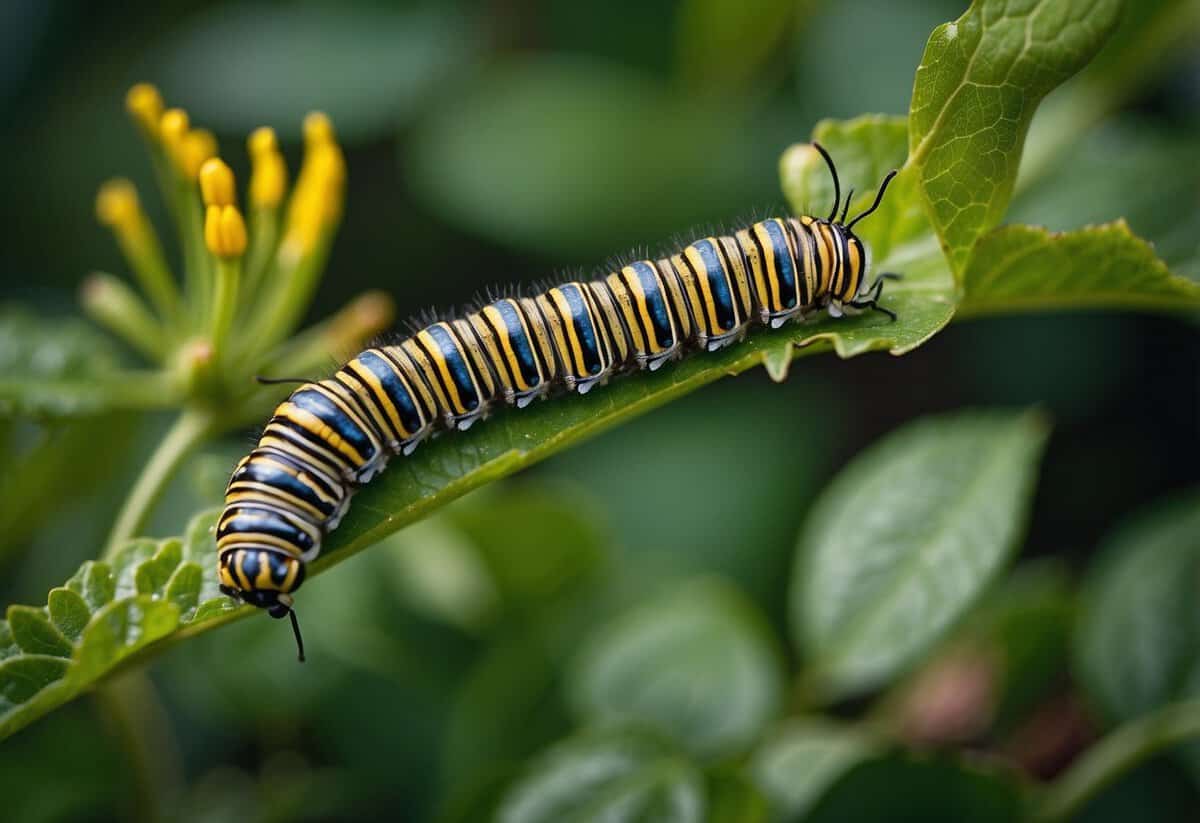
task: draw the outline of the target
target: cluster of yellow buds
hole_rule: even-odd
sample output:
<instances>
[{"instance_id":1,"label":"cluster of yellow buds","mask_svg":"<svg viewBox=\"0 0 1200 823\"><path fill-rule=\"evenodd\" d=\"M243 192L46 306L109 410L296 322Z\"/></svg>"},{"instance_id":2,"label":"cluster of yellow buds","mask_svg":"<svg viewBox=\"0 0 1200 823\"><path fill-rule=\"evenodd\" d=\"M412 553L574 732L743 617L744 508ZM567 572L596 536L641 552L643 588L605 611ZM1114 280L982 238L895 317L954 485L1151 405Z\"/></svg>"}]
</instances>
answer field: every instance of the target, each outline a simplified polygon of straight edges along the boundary
<instances>
[{"instance_id":1,"label":"cluster of yellow buds","mask_svg":"<svg viewBox=\"0 0 1200 823\"><path fill-rule=\"evenodd\" d=\"M150 151L156 176L181 238L183 277L176 281L132 182L121 178L103 184L96 198L97 217L113 232L148 302L112 275L99 274L89 279L81 297L91 316L150 357L168 364L200 358L208 361L183 376L188 387L202 384L195 375L223 372L233 365L255 370L281 362L301 366L323 362L331 353L327 347L378 333L391 319L391 302L377 294L342 311L331 321L288 341L308 306L343 209L347 166L329 117L313 112L304 121L304 156L289 198L287 165L273 129L257 128L246 142L252 165L243 213L232 169L220 158L215 134L194 126L184 108L168 108L156 87L138 83L126 95L126 108Z\"/></svg>"}]
</instances>

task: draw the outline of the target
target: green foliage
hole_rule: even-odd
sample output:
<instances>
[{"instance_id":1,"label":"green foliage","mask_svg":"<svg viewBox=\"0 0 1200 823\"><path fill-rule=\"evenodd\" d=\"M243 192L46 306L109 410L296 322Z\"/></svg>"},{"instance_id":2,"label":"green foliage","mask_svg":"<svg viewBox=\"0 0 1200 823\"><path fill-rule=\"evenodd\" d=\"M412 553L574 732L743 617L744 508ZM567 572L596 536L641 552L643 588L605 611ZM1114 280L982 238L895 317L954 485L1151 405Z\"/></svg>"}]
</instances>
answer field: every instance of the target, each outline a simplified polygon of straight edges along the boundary
<instances>
[{"instance_id":1,"label":"green foliage","mask_svg":"<svg viewBox=\"0 0 1200 823\"><path fill-rule=\"evenodd\" d=\"M789 489L788 516L805 520L778 603L757 603L723 578L661 581L634 557L614 564L614 540L585 494L551 487L501 488L451 507L454 500L718 379L762 366L777 381L800 354L910 353L956 319L1009 312L1107 308L1179 313L1200 309L1200 286L1177 276L1123 220L1074 229L1092 206L1072 176L1045 161L1085 129L1099 90L1119 86L1155 32L1126 30L1124 50L1062 98L1054 132L1022 167L1027 132L1042 98L1089 62L1116 24L1119 0L977 0L962 17L933 31L918 71L909 115L821 121L812 134L834 154L854 213L869 206L885 173L900 170L878 212L859 227L874 251L874 271L902 272L881 301L899 316L819 317L592 392L536 405L425 445L364 490L309 572L314 575L374 544L381 547L340 575L311 581L300 598L311 652L331 664L298 680L276 623L248 620L237 643L189 646L179 681L220 707L221 729L245 726L300 749L302 736L326 737L376 785L404 774L405 790L440 785L443 820L668 820L1012 819L1029 810L1060 820L1137 762L1200 735L1194 606L1196 501L1190 497L1117 535L1087 582L1077 633L1070 580L1057 566L1032 566L1002 578L1023 537L1049 425L1043 412L979 412L931 418L901 428L850 462L804 512L820 463L790 466L762 484ZM680 6L673 59L679 87L591 58L505 58L475 87L438 95L433 115L417 125L411 170L419 194L444 215L502 243L571 254L662 235L753 188L729 147L745 142L755 94L798 7L762 0L745 7L699 0ZM285 342L311 297L325 249L302 276L280 279L286 317L239 306L229 367L214 373L180 334L148 374L124 369L105 337L6 311L0 327L0 412L71 418L75 439L10 451L28 432L4 419L0 447L22 485L0 489L0 542L45 515L35 507L62 473L80 474L69 455L111 428L95 412L160 406L185 409L136 488L115 537L138 533L151 505L190 448L268 409L276 391L249 389L251 372L305 373L373 326L362 318L352 333L332 322ZM329 107L350 136L368 141L408 114L475 47L461 19L441 12L254 7L200 20L167 59L168 77L220 125L294 119L300 105ZM197 516L182 538L113 540L108 553L50 592L44 607L10 606L0 626L0 738L92 688L185 640L250 612L217 593L211 512ZM1117 728L1044 793L984 758L912 754L918 748L980 743L1020 759L1025 720L1062 691L1064 651L1073 643L1082 687ZM254 777L209 774L193 814L336 816L358 797L342 775L292 762ZM728 509L764 507L739 473L742 441L721 429L704 469L656 480L645 491L655 517L685 516L697 483L718 483ZM806 143L783 153L778 174L792 212L825 215L834 194L825 164ZM1184 263L1194 243L1187 216L1168 225L1132 191L1133 225ZM1061 233L1019 223L999 227L1021 185L1040 187ZM960 737L914 721L947 683L964 717ZM653 452L656 439L618 456L621 481ZM1150 31L1182 15L1169 1L1137 20ZM209 66L213 43L249 41L237 58ZM1141 181L1117 169L1103 184L1120 193ZM1159 157L1190 159L1191 144L1180 140ZM1111 146L1088 175L1109 171ZM657 213L639 207L651 197L669 204ZM764 438L752 420L727 423ZM808 712L837 705L838 721ZM814 402L805 419L833 418ZM264 28L284 33L258 48ZM283 780L306 786L280 797Z\"/></svg>"},{"instance_id":2,"label":"green foliage","mask_svg":"<svg viewBox=\"0 0 1200 823\"><path fill-rule=\"evenodd\" d=\"M1100 561L1084 583L1084 602L1076 644L1078 672L1090 695L1107 716L1114 720L1129 720L1177 700L1200 697L1200 617L1196 612L1196 588L1200 573L1200 496L1193 492L1142 516L1122 528L1104 543Z\"/></svg>"},{"instance_id":3,"label":"green foliage","mask_svg":"<svg viewBox=\"0 0 1200 823\"><path fill-rule=\"evenodd\" d=\"M582 722L637 722L660 730L699 757L724 757L748 748L779 709L783 688L782 667L764 621L738 593L712 582L695 582L620 617L597 632L581 650L566 690Z\"/></svg>"},{"instance_id":4,"label":"green foliage","mask_svg":"<svg viewBox=\"0 0 1200 823\"><path fill-rule=\"evenodd\" d=\"M60 321L38 316L17 306L5 306L0 311L0 417L29 416L39 418L78 417L115 409L161 408L170 406L176 397L169 384L150 373L121 369L118 354L110 340L82 321L75 319Z\"/></svg>"},{"instance_id":5,"label":"green foliage","mask_svg":"<svg viewBox=\"0 0 1200 823\"><path fill-rule=\"evenodd\" d=\"M1119 0L1026 0L1020 2L976 0L961 18L934 29L917 72L910 114L910 160L918 170L921 191L952 268L961 275L976 240L1000 222L1006 211L1016 178L1026 133L1040 100L1089 62L1113 31L1121 5Z\"/></svg>"},{"instance_id":6,"label":"green foliage","mask_svg":"<svg viewBox=\"0 0 1200 823\"><path fill-rule=\"evenodd\" d=\"M192 625L221 623L236 613L216 590L215 551L211 533L213 515L199 515L190 525L184 537L157 541L142 539L129 542L108 561L89 561L62 587L51 590L46 607L9 606L5 620L0 622L0 736L7 736L47 712L87 690L123 665L137 659L139 653Z\"/></svg>"},{"instance_id":7,"label":"green foliage","mask_svg":"<svg viewBox=\"0 0 1200 823\"><path fill-rule=\"evenodd\" d=\"M586 733L558 745L533 762L525 775L519 778L501 802L495 818L502 823L536 823L566 820L609 820L619 823L653 819L691 823L705 820L707 801L703 775L682 753L660 739L631 730Z\"/></svg>"},{"instance_id":8,"label":"green foliage","mask_svg":"<svg viewBox=\"0 0 1200 823\"><path fill-rule=\"evenodd\" d=\"M1124 221L1062 233L1052 233L1039 227L1009 226L982 237L964 273L965 298L960 310L967 314L1119 305L1167 312L1193 310L1200 304L1200 284L1172 275L1147 243L1133 235Z\"/></svg>"},{"instance_id":9,"label":"green foliage","mask_svg":"<svg viewBox=\"0 0 1200 823\"><path fill-rule=\"evenodd\" d=\"M823 697L836 698L859 692L891 679L956 621L991 582L1018 545L1048 427L1035 412L1018 415L971 415L923 421L897 432L852 462L816 503L799 546L792 584L792 627L804 650L815 688Z\"/></svg>"},{"instance_id":10,"label":"green foliage","mask_svg":"<svg viewBox=\"0 0 1200 823\"><path fill-rule=\"evenodd\" d=\"M771 734L752 758L750 768L755 780L769 799L774 820L797 820L805 818L819 798L857 764L878 755L881 746L857 729L840 726L828 721L801 718L789 721Z\"/></svg>"}]
</instances>

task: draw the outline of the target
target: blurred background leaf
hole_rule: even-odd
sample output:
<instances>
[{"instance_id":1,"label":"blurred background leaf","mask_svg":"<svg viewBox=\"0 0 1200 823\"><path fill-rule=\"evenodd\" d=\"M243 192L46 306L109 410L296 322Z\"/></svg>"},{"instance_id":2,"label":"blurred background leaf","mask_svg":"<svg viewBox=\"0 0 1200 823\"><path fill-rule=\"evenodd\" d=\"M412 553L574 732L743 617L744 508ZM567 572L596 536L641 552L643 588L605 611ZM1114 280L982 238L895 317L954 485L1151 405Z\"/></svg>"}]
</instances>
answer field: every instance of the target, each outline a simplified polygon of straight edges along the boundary
<instances>
[{"instance_id":1,"label":"blurred background leaf","mask_svg":"<svg viewBox=\"0 0 1200 823\"><path fill-rule=\"evenodd\" d=\"M1090 573L1083 590L1084 604L1075 646L1075 663L1086 692L1110 723L1133 719L1173 701L1200 696L1200 617L1196 609L1196 592L1200 582L1200 507L1193 491L1126 524L1106 540L1095 568ZM1200 747L1188 747L1187 761L1200 776Z\"/></svg>"},{"instance_id":2,"label":"blurred background leaf","mask_svg":"<svg viewBox=\"0 0 1200 823\"><path fill-rule=\"evenodd\" d=\"M856 694L879 684L907 667L963 614L1002 568L1020 542L1048 426L1036 412L968 414L922 421L901 429L853 461L824 491L800 539L793 572L791 599L792 636L802 650L815 697L823 701Z\"/></svg>"},{"instance_id":3,"label":"blurred background leaf","mask_svg":"<svg viewBox=\"0 0 1200 823\"><path fill-rule=\"evenodd\" d=\"M221 5L192 19L186 29L165 40L143 70L176 99L185 100L194 117L225 133L246 133L261 125L271 124L286 138L298 140L303 116L311 110L323 110L333 118L343 139L353 144L386 136L402 123L454 73L468 68L477 44L467 19L450 4L394 8L383 5L234 3Z\"/></svg>"},{"instance_id":4,"label":"blurred background leaf","mask_svg":"<svg viewBox=\"0 0 1200 823\"><path fill-rule=\"evenodd\" d=\"M732 755L746 749L778 711L784 686L778 652L755 608L735 590L712 581L698 581L685 584L603 626L584 644L569 676L568 695L582 724L637 722L660 730L698 756L712 758Z\"/></svg>"}]
</instances>

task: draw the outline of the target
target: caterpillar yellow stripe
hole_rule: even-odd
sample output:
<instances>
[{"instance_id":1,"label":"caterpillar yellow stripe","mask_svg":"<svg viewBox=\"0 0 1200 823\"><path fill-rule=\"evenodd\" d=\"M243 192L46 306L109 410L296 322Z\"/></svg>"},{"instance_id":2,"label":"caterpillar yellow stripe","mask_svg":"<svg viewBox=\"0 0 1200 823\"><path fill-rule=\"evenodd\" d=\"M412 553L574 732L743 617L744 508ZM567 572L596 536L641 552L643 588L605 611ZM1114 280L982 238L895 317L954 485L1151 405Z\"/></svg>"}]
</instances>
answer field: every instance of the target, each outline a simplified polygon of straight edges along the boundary
<instances>
[{"instance_id":1,"label":"caterpillar yellow stripe","mask_svg":"<svg viewBox=\"0 0 1200 823\"><path fill-rule=\"evenodd\" d=\"M300 385L275 411L256 447L238 464L229 484L217 531L219 581L223 592L279 618L290 616L300 645L292 595L304 580L305 564L318 555L323 537L340 523L355 489L382 471L392 457L408 455L434 431L466 430L497 405L523 407L557 389L583 394L623 372L656 368L691 351L713 351L740 341L754 326L775 328L825 310L836 317L869 309L896 316L878 303L888 273L869 279L870 251L852 228L879 207L894 170L883 179L872 205L848 222L835 166L826 150L813 143L829 167L834 182L835 206L826 218L807 216L766 219L727 235L705 237L662 259L636 261L591 282L566 282L532 298L501 298L455 320L434 322L398 345L374 347L361 353L328 379Z\"/></svg>"}]
</instances>

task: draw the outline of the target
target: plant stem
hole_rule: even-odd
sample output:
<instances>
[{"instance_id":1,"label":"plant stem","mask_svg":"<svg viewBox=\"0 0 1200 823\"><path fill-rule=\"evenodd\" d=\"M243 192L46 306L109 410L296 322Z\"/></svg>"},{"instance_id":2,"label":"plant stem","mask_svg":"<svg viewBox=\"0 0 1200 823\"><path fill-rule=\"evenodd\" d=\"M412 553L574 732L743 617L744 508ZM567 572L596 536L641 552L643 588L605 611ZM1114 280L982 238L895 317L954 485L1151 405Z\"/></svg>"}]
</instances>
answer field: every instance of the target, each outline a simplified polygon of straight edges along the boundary
<instances>
[{"instance_id":1,"label":"plant stem","mask_svg":"<svg viewBox=\"0 0 1200 823\"><path fill-rule=\"evenodd\" d=\"M194 409L185 409L175 421L151 457L123 505L110 533L103 556L108 559L124 542L138 534L170 478L174 470L185 457L211 433L215 424L209 413Z\"/></svg>"},{"instance_id":2,"label":"plant stem","mask_svg":"<svg viewBox=\"0 0 1200 823\"><path fill-rule=\"evenodd\" d=\"M104 720L119 740L135 783L134 818L145 823L155 823L169 818L177 803L183 783L179 751L171 725L153 684L143 672L135 671L110 680L96 691Z\"/></svg>"},{"instance_id":3,"label":"plant stem","mask_svg":"<svg viewBox=\"0 0 1200 823\"><path fill-rule=\"evenodd\" d=\"M1035 810L1035 819L1039 821L1059 821L1068 819L1081 810L1086 803L1116 779L1157 753L1193 738L1200 737L1200 699L1171 704L1143 717L1119 727L1082 755L1047 791Z\"/></svg>"},{"instance_id":4,"label":"plant stem","mask_svg":"<svg viewBox=\"0 0 1200 823\"><path fill-rule=\"evenodd\" d=\"M217 259L216 264L216 280L212 306L211 328L210 332L213 351L213 361L220 369L228 347L230 330L232 326L238 303L238 295L243 262L239 259Z\"/></svg>"}]
</instances>

